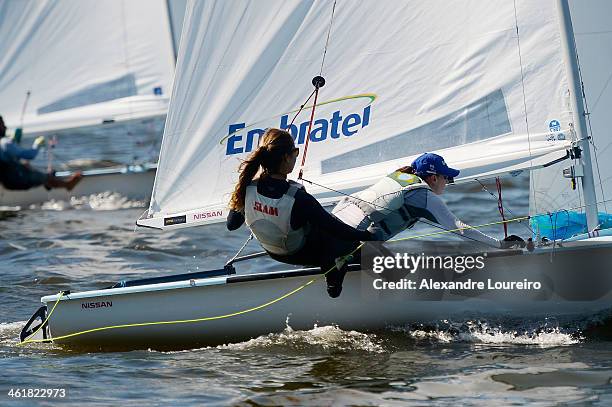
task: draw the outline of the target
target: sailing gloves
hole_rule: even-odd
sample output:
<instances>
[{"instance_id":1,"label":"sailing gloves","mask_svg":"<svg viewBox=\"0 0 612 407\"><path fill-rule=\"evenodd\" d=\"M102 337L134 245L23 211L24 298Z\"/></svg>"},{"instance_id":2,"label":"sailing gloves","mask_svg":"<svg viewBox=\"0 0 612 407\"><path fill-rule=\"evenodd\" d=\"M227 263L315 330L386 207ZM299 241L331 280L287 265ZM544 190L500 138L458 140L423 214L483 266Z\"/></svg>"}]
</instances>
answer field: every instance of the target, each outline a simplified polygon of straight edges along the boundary
<instances>
[{"instance_id":1,"label":"sailing gloves","mask_svg":"<svg viewBox=\"0 0 612 407\"><path fill-rule=\"evenodd\" d=\"M44 136L39 136L34 140L33 147L35 149L37 149L45 145L46 144L46 140Z\"/></svg>"},{"instance_id":2,"label":"sailing gloves","mask_svg":"<svg viewBox=\"0 0 612 407\"><path fill-rule=\"evenodd\" d=\"M368 230L372 236L372 238L368 240L373 241L385 241L386 239L385 240L386 235L382 228L381 228L377 226L373 225L369 227L368 227L367 231Z\"/></svg>"}]
</instances>

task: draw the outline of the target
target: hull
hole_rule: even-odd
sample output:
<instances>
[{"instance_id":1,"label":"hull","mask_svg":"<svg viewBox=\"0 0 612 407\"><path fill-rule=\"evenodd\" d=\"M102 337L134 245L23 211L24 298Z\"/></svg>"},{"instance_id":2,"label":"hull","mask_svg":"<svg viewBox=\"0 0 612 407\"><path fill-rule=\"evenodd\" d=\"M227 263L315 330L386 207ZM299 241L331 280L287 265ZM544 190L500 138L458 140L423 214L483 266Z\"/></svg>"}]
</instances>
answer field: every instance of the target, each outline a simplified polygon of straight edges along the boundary
<instances>
[{"instance_id":1,"label":"hull","mask_svg":"<svg viewBox=\"0 0 612 407\"><path fill-rule=\"evenodd\" d=\"M600 266L612 258L612 241L600 239L587 245L582 242L555 248L552 264L550 247L530 253L521 251L489 257L486 269L471 273L435 272L437 283L466 280L504 282L529 280L541 282L540 290L405 290L374 290L373 283L382 276L368 271L350 271L346 276L342 295L334 300L327 296L324 279L316 268L260 274L235 275L167 282L68 294L58 300L58 295L42 297L48 311L58 302L49 319L46 335L60 344L101 349L122 348L186 348L240 341L264 334L283 331L288 323L294 329L312 329L314 325L337 325L343 329L366 331L382 329L388 326L435 322L439 320L490 317L508 317L539 320L548 317L576 320L612 309L612 296L608 289L612 284L611 274ZM583 264L587 258L600 267L590 269ZM288 293L305 285L303 289L283 298ZM86 330L95 331L62 338ZM434 277L430 276L411 276L415 279Z\"/></svg>"},{"instance_id":2,"label":"hull","mask_svg":"<svg viewBox=\"0 0 612 407\"><path fill-rule=\"evenodd\" d=\"M70 202L71 198L83 197L108 191L118 193L129 199L136 200L148 200L155 176L156 165L147 164L145 165L135 165L120 167L87 170L83 172L83 179L71 192L64 189L55 189L48 191L42 186L23 191L6 190L0 185L0 206L27 208L32 205L38 205L51 200ZM56 176L69 176L70 172L57 172Z\"/></svg>"}]
</instances>

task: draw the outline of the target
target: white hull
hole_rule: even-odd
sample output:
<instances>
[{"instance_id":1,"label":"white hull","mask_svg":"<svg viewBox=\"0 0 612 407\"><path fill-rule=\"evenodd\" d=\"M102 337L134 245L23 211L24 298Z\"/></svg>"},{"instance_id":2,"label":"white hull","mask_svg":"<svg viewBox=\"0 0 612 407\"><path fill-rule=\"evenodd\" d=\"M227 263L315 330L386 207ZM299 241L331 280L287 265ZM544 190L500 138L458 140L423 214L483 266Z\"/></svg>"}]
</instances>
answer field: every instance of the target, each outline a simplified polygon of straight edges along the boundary
<instances>
[{"instance_id":1,"label":"white hull","mask_svg":"<svg viewBox=\"0 0 612 407\"><path fill-rule=\"evenodd\" d=\"M580 242L570 247L556 248L552 265L550 261L550 249L489 258L485 271L460 274L434 271L420 277L436 277L439 282L465 279L503 281L539 281L543 285L541 290L494 290L453 292L448 290L373 290L372 281L380 276L369 272L350 271L345 279L342 295L336 299L328 298L324 280L316 271L286 272L225 276L67 294L59 302L49 321L49 335L54 338L96 328L128 324L188 320L222 316L254 308L278 298L317 277L317 281L298 292L261 309L212 320L107 329L57 340L58 343L98 348L129 347L185 348L238 341L285 329L287 319L292 329L310 329L315 325L335 324L344 329L367 331L381 329L391 325L434 322L441 320L500 316L542 320L547 317L580 319L612 308L612 296L608 289L610 282L600 280L610 273L578 267L588 258L599 264L612 258L612 243L609 239L585 246ZM56 295L42 298L49 312L58 299Z\"/></svg>"},{"instance_id":2,"label":"white hull","mask_svg":"<svg viewBox=\"0 0 612 407\"><path fill-rule=\"evenodd\" d=\"M0 206L27 208L32 205L38 205L51 200L70 202L71 198L76 198L109 191L118 193L127 198L134 200L148 200L154 182L156 165L138 165L98 169L83 171L83 178L73 190L57 189L47 190L42 186L23 191L8 190L0 186ZM58 172L56 176L69 176L69 172Z\"/></svg>"}]
</instances>

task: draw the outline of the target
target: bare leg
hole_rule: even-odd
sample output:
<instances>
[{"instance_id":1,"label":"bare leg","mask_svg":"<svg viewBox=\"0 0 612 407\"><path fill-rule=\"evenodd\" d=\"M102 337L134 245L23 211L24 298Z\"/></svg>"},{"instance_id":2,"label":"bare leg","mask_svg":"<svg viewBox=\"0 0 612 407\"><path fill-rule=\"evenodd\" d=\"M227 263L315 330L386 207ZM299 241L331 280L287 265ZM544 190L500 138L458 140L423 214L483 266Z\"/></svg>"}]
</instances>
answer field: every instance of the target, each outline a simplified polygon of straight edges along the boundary
<instances>
[{"instance_id":1,"label":"bare leg","mask_svg":"<svg viewBox=\"0 0 612 407\"><path fill-rule=\"evenodd\" d=\"M64 188L70 191L76 186L83 176L81 172L79 170L69 177L65 178L60 178L50 174L47 179L46 186L49 188Z\"/></svg>"}]
</instances>

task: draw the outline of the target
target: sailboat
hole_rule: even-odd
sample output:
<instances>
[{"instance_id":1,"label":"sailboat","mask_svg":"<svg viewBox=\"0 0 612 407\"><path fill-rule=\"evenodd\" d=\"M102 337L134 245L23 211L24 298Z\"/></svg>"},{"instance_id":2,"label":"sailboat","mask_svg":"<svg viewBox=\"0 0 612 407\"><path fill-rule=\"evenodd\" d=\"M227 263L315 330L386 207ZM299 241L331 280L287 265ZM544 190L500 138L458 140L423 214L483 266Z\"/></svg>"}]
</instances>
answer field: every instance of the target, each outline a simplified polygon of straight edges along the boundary
<instances>
[{"instance_id":1,"label":"sailboat","mask_svg":"<svg viewBox=\"0 0 612 407\"><path fill-rule=\"evenodd\" d=\"M398 290L382 292L371 289L378 275L350 264L340 299L327 297L321 270L306 267L265 273L248 263L256 255L234 256L222 269L120 282L107 289L49 295L21 332L21 339L102 348L117 346L142 347L189 347L237 341L285 329L288 319L293 329L310 329L316 324L334 324L344 329L374 330L393 325L486 315L532 318L554 317L582 318L612 309L609 275L600 267L586 267L584 258L601 265L611 260L612 237L598 223L598 205L569 7L567 0L527 1L416 2L280 1L230 3L191 1L186 12L174 86L149 210L137 222L138 226L166 230L224 222L240 160L253 150L267 126L288 128L301 148L310 141L302 179L309 192L326 205L369 185L428 150L441 154L452 167L461 169L460 183L527 172L531 174L530 208L535 249L488 252L487 273L468 277L502 282L538 280L543 289L475 292ZM561 211L556 195L552 183L571 185L564 195L579 194L579 204L563 209L584 218L584 227L570 237L551 236L537 215ZM316 105L304 101L313 91L311 78L322 75L326 81ZM469 276L439 271L438 282L458 281ZM316 109L311 132L306 135L312 109Z\"/></svg>"},{"instance_id":2,"label":"sailboat","mask_svg":"<svg viewBox=\"0 0 612 407\"><path fill-rule=\"evenodd\" d=\"M0 6L0 113L9 128L23 130L24 144L40 134L49 137L73 132L88 133L91 129L127 127L154 120L164 120L167 111L175 65L175 47L181 30L172 14L180 14L170 0L140 1L85 0L77 2L65 1L39 1L5 2ZM91 168L84 172L84 178L76 190L48 192L42 187L24 191L8 191L0 186L0 205L26 207L53 199L69 201L71 196L80 196L107 191L127 193L126 197L146 199L154 179L156 163L135 166L120 165L110 168ZM59 172L59 176L71 174Z\"/></svg>"}]
</instances>

